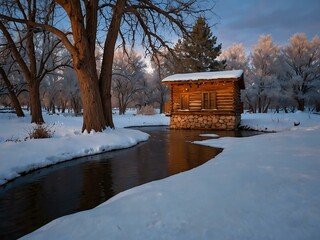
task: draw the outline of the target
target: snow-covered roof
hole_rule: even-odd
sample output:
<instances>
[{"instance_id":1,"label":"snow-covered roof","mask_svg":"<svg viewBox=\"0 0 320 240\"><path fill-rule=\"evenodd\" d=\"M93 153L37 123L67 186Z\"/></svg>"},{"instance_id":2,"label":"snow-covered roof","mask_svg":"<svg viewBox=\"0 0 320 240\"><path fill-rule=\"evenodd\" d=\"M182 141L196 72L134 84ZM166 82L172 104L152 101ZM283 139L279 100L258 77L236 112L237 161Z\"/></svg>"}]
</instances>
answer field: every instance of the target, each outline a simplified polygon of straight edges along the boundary
<instances>
[{"instance_id":1,"label":"snow-covered roof","mask_svg":"<svg viewBox=\"0 0 320 240\"><path fill-rule=\"evenodd\" d=\"M175 74L167 77L162 80L162 82L184 81L189 81L206 80L225 79L236 78L240 78L244 71L240 70L230 70L228 71L223 71L207 72L187 73L179 74Z\"/></svg>"}]
</instances>

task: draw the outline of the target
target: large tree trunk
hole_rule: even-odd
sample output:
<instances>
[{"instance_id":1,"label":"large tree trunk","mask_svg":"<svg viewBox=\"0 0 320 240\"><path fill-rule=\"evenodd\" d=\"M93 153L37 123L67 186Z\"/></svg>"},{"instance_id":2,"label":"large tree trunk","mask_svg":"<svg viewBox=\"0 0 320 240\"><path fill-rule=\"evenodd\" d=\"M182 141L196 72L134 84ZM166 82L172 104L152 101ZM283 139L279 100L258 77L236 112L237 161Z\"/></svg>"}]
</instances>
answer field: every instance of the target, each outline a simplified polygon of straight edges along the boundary
<instances>
[{"instance_id":1,"label":"large tree trunk","mask_svg":"<svg viewBox=\"0 0 320 240\"><path fill-rule=\"evenodd\" d=\"M83 108L83 122L82 131L86 130L89 132L92 130L97 131L95 132L102 131L106 127L103 113L102 108L102 104L100 96L98 79L95 67L88 60L87 64L83 64L79 69L75 68L78 77L81 95Z\"/></svg>"},{"instance_id":2,"label":"large tree trunk","mask_svg":"<svg viewBox=\"0 0 320 240\"><path fill-rule=\"evenodd\" d=\"M107 71L106 75L108 75L105 79L104 81L100 81L100 88L99 86L100 91L99 95L100 95L102 103L104 119L105 119L105 126L109 127L114 128L114 125L112 115L112 103L111 98L112 100L111 93L111 84L112 76L111 78L112 72L112 67L111 69ZM107 72L111 72L110 74Z\"/></svg>"},{"instance_id":3,"label":"large tree trunk","mask_svg":"<svg viewBox=\"0 0 320 240\"><path fill-rule=\"evenodd\" d=\"M104 125L114 128L114 125L112 117L111 89L112 75L112 67L114 55L114 51L116 42L120 28L122 16L125 6L126 1L122 0L118 0L115 7L107 36L104 47L104 51L102 64L100 77L99 82L100 80L100 93L103 106L103 113L105 118L106 124Z\"/></svg>"},{"instance_id":4,"label":"large tree trunk","mask_svg":"<svg viewBox=\"0 0 320 240\"><path fill-rule=\"evenodd\" d=\"M30 106L32 118L31 119L31 123L42 124L44 123L44 120L42 114L42 110L40 96L40 89L39 91L40 85L40 81L35 80L28 83L29 87Z\"/></svg>"},{"instance_id":5,"label":"large tree trunk","mask_svg":"<svg viewBox=\"0 0 320 240\"><path fill-rule=\"evenodd\" d=\"M87 42L83 40L82 45L79 46L79 54L73 57L74 69L77 75L78 80L80 89L80 93L82 101L83 113L83 122L82 131L86 130L89 132L93 131L100 132L106 128L106 123L103 112L103 106L101 100L99 86L99 81L97 73L94 52L89 47Z\"/></svg>"},{"instance_id":6,"label":"large tree trunk","mask_svg":"<svg viewBox=\"0 0 320 240\"><path fill-rule=\"evenodd\" d=\"M103 112L103 107L100 95L99 86L99 81L96 66L95 51L97 24L98 1L87 1L83 6L81 1L74 0L70 1L57 0L58 3L64 8L70 19L74 43L73 47L68 40L62 39L72 56L73 60L74 69L77 75L81 95L83 110L83 122L82 131L87 130L89 133L92 130L99 132L106 128L106 123ZM84 7L86 12L85 18L83 15Z\"/></svg>"},{"instance_id":7,"label":"large tree trunk","mask_svg":"<svg viewBox=\"0 0 320 240\"><path fill-rule=\"evenodd\" d=\"M29 81L29 93L30 99L31 113L32 117L31 119L31 123L41 124L45 123L44 122L42 114L42 111L40 97L39 97L40 95L39 90L40 82L36 80L32 81Z\"/></svg>"}]
</instances>

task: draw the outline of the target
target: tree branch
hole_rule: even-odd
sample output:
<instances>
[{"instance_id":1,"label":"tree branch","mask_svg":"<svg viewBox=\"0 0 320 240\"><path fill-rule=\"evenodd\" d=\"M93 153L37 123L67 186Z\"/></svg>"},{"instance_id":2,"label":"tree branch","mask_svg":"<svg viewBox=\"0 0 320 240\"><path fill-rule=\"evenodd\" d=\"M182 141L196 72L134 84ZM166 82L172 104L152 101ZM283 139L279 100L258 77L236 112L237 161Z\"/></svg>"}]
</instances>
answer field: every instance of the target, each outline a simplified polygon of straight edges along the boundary
<instances>
[{"instance_id":1,"label":"tree branch","mask_svg":"<svg viewBox=\"0 0 320 240\"><path fill-rule=\"evenodd\" d=\"M0 19L3 19L9 21L16 22L28 25L35 27L38 27L50 32L51 32L57 36L70 52L72 56L77 54L77 52L75 48L72 43L71 43L67 37L67 34L56 28L46 24L37 23L27 19L22 19L11 17L1 14L0 15Z\"/></svg>"}]
</instances>

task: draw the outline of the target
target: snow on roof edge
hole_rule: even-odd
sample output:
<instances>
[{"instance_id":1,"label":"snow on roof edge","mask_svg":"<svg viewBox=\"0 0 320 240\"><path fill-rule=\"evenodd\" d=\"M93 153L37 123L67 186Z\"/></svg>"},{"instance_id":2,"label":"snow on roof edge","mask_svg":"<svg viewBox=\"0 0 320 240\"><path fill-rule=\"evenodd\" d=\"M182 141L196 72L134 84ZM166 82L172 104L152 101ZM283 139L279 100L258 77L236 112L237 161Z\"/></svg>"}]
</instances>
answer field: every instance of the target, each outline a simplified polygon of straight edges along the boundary
<instances>
[{"instance_id":1,"label":"snow on roof edge","mask_svg":"<svg viewBox=\"0 0 320 240\"><path fill-rule=\"evenodd\" d=\"M243 70L229 70L227 71L205 72L188 73L176 74L167 77L162 80L162 82L185 81L206 80L222 79L229 78L238 78L242 76L243 72Z\"/></svg>"}]
</instances>

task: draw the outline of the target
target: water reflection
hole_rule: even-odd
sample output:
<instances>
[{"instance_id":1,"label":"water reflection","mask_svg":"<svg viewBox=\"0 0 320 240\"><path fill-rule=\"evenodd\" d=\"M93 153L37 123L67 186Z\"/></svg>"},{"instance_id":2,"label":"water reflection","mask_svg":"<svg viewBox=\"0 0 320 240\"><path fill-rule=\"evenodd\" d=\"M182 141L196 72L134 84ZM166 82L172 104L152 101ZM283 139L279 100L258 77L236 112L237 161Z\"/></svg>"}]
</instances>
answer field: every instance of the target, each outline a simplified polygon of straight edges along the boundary
<instances>
[{"instance_id":1,"label":"water reflection","mask_svg":"<svg viewBox=\"0 0 320 240\"><path fill-rule=\"evenodd\" d=\"M61 216L92 208L107 200L116 194L125 190L145 183L163 178L198 166L217 155L222 150L189 143L192 141L206 139L198 135L207 131L169 130L165 127L140 128L151 135L150 140L132 148L83 158L39 170L13 181L0 188L0 239L14 239L24 235ZM219 132L218 135L227 134L234 137L235 132Z\"/></svg>"}]
</instances>

